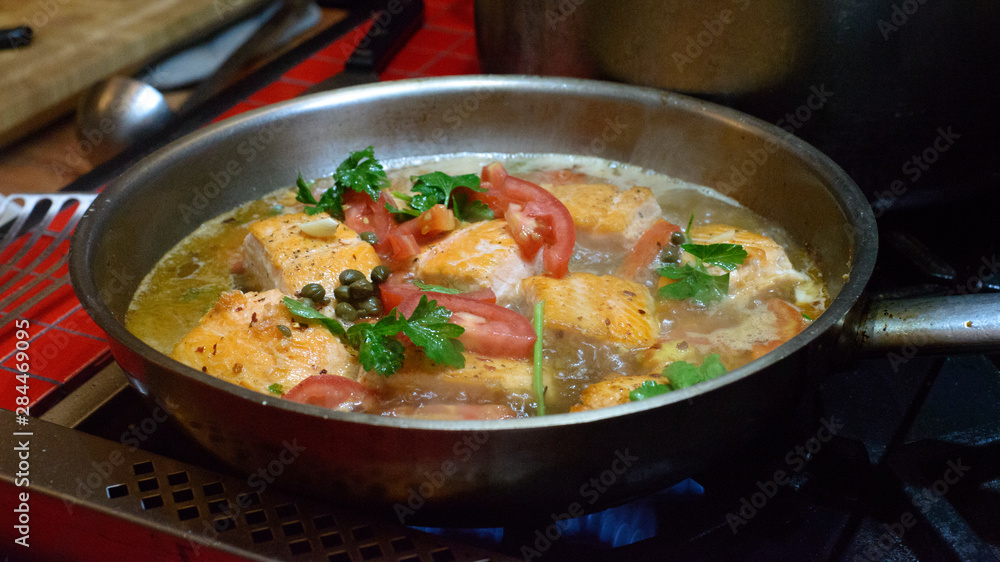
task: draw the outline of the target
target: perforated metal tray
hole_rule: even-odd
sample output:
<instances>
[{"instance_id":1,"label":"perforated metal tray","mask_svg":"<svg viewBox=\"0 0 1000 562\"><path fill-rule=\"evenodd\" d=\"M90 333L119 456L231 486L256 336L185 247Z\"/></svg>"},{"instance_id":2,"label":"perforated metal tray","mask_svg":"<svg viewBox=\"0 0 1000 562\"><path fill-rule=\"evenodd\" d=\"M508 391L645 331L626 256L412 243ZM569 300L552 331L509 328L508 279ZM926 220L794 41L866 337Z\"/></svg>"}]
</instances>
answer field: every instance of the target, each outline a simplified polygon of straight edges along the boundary
<instances>
[{"instance_id":1,"label":"perforated metal tray","mask_svg":"<svg viewBox=\"0 0 1000 562\"><path fill-rule=\"evenodd\" d=\"M5 438L25 440L29 443L29 486L21 486L17 454L8 450L0 456L0 506L18 506L20 493L29 492L30 520L30 548L14 553L17 559L109 559L184 560L277 559L347 561L387 560L437 562L476 560L509 561L513 558L455 542L389 522L281 492L261 479L243 478L223 474L136 448L136 442L126 439L117 442L97 437L69 427L31 417L26 425L19 425L13 412L0 409L0 426ZM99 396L122 380L111 367L79 391ZM6 549L17 536L11 525L5 525L0 532ZM47 414L50 418L67 417L68 405ZM90 404L76 407L86 415Z\"/></svg>"}]
</instances>

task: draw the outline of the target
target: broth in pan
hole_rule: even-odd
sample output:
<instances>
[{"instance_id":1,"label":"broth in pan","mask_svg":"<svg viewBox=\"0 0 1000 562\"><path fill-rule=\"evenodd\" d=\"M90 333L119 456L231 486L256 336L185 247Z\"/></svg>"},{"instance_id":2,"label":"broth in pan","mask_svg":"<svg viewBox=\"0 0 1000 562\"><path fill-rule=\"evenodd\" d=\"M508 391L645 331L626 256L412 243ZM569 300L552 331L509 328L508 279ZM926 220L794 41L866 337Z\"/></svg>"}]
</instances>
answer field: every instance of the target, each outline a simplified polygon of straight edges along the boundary
<instances>
[{"instance_id":1,"label":"broth in pan","mask_svg":"<svg viewBox=\"0 0 1000 562\"><path fill-rule=\"evenodd\" d=\"M172 249L143 281L126 318L128 329L155 348L196 369L274 397L370 414L447 419L495 419L586 410L624 404L699 383L756 359L798 334L827 307L828 294L812 261L781 229L714 191L633 166L596 158L560 155L448 155L418 160L378 162L371 148L351 154L331 176L281 189L208 222Z\"/></svg>"}]
</instances>

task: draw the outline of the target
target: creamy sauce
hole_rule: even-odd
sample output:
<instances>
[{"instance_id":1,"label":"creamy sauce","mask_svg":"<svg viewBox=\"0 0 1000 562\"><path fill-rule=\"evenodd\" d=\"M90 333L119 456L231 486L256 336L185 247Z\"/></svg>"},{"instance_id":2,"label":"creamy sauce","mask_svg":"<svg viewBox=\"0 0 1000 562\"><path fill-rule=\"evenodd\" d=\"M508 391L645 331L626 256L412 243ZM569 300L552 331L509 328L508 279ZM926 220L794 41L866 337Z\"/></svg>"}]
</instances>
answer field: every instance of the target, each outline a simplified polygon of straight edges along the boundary
<instances>
[{"instance_id":1,"label":"creamy sauce","mask_svg":"<svg viewBox=\"0 0 1000 562\"><path fill-rule=\"evenodd\" d=\"M543 184L546 171L569 170L583 183L611 183L625 189L640 185L652 189L667 221L684 226L693 215L694 225L719 223L761 234L781 244L796 270L808 274L808 282L784 285L744 298L729 298L706 308L687 301L657 300L660 335L658 344L647 350L630 349L618 345L576 340L565 342L546 333L546 364L557 381L546 398L554 411L567 411L587 385L613 374L645 374L660 370L671 361L684 359L697 364L709 353L717 352L730 370L751 360L775 338L783 337L780 328L793 314L796 325L804 322L797 314L813 319L825 309L828 299L817 270L806 255L779 226L771 224L730 199L712 190L631 165L582 156L520 154L463 154L383 161L397 192L410 188L410 176L439 170L452 175L478 173L486 163L502 161L510 174ZM302 206L294 201L294 190L283 188L259 201L253 202L208 222L171 250L144 280L132 301L126 320L127 328L159 351L169 354L174 345L196 325L224 290L245 289L239 276L230 272L240 260L240 245L247 233L247 223L280 213L300 212ZM622 262L623 250L580 237L569 270L609 276ZM511 394L507 400L521 415L531 411L525 397ZM799 305L793 312L768 304L774 298ZM514 302L508 305L530 317L530 303ZM652 275L645 285L655 294L657 278ZM388 401L400 402L399 396Z\"/></svg>"}]
</instances>

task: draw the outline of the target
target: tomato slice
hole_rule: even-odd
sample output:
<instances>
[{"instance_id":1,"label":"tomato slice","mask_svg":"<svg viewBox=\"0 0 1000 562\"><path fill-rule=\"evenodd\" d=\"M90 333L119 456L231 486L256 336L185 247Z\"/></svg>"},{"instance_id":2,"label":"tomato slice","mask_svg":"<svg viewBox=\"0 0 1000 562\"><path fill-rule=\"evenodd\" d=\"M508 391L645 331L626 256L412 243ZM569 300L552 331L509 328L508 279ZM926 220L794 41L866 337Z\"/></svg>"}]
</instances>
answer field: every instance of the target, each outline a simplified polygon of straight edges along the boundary
<instances>
[{"instance_id":1,"label":"tomato slice","mask_svg":"<svg viewBox=\"0 0 1000 562\"><path fill-rule=\"evenodd\" d=\"M514 311L492 303L476 300L460 295L452 295L422 291L408 296L398 305L400 313L409 316L416 307L422 295L426 294L429 300L437 301L438 305L447 308L453 312L450 321L463 327L466 331L458 338L470 352L492 357L507 357L525 359L532 356L536 335L530 320Z\"/></svg>"},{"instance_id":2,"label":"tomato slice","mask_svg":"<svg viewBox=\"0 0 1000 562\"><path fill-rule=\"evenodd\" d=\"M412 235L415 240L428 240L436 237L443 233L454 230L458 224L453 212L442 204L436 204L413 219L396 226L396 232L402 235Z\"/></svg>"},{"instance_id":3,"label":"tomato slice","mask_svg":"<svg viewBox=\"0 0 1000 562\"><path fill-rule=\"evenodd\" d=\"M430 300L446 294L432 291L425 291L409 283L392 280L380 286L380 295L385 310L390 310L396 307L408 297L416 295L419 301L419 294L427 294ZM462 298L492 304L496 303L496 295L489 287L478 290L459 294ZM413 313L411 308L408 313Z\"/></svg>"},{"instance_id":4,"label":"tomato slice","mask_svg":"<svg viewBox=\"0 0 1000 562\"><path fill-rule=\"evenodd\" d=\"M508 228L524 257L529 260L533 260L543 245L542 227L536 219L527 215L522 206L515 203L508 204L504 217L508 224Z\"/></svg>"},{"instance_id":5,"label":"tomato slice","mask_svg":"<svg viewBox=\"0 0 1000 562\"><path fill-rule=\"evenodd\" d=\"M374 232L379 241L374 246L380 257L389 262L396 262L419 254L420 247L412 233L399 231L399 227L385 205L394 206L391 199L384 191L375 202L368 195L352 191L344 193L345 223L356 232Z\"/></svg>"},{"instance_id":6,"label":"tomato slice","mask_svg":"<svg viewBox=\"0 0 1000 562\"><path fill-rule=\"evenodd\" d=\"M378 400L377 393L372 389L358 382L339 375L310 375L282 396L286 399L300 403L316 405L342 411L352 411L359 412L372 411L376 408Z\"/></svg>"},{"instance_id":7,"label":"tomato slice","mask_svg":"<svg viewBox=\"0 0 1000 562\"><path fill-rule=\"evenodd\" d=\"M379 242L374 246L380 255L388 253L390 249L389 242L390 233L395 225L390 213L385 207L386 204L392 204L389 196L382 192L378 200L374 201L366 194L348 190L343 196L345 215L345 223L352 229L359 233L369 231L377 235Z\"/></svg>"},{"instance_id":8,"label":"tomato slice","mask_svg":"<svg viewBox=\"0 0 1000 562\"><path fill-rule=\"evenodd\" d=\"M771 341L755 345L752 351L754 360L775 349L785 342L793 338L806 327L806 323L799 309L783 300L775 298L768 301L767 308L775 315L777 331L777 337Z\"/></svg>"},{"instance_id":9,"label":"tomato slice","mask_svg":"<svg viewBox=\"0 0 1000 562\"><path fill-rule=\"evenodd\" d=\"M545 189L533 183L509 175L500 163L492 163L483 168L480 185L488 188L485 193L473 192L470 196L489 206L497 218L505 218L512 204L520 206L520 214L513 219L517 224L512 232L524 255L530 259L539 251L534 247L538 244L536 236L541 238L543 251L542 258L546 273L552 277L561 278L568 272L568 264L573 252L576 238L575 227L571 216L565 205ZM532 224L526 219L535 219Z\"/></svg>"},{"instance_id":10,"label":"tomato slice","mask_svg":"<svg viewBox=\"0 0 1000 562\"><path fill-rule=\"evenodd\" d=\"M673 233L679 231L680 227L662 219L652 225L639 239L625 258L617 273L618 276L635 280L643 269L649 266L665 246L669 244Z\"/></svg>"}]
</instances>

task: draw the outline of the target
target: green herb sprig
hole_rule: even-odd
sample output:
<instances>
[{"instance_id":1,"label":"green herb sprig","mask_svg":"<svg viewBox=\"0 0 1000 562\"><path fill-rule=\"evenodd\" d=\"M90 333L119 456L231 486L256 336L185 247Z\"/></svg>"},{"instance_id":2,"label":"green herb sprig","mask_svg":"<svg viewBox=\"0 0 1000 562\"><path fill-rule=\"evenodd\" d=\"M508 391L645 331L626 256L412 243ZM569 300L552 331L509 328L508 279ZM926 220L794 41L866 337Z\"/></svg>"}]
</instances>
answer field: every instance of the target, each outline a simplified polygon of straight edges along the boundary
<instances>
[{"instance_id":1,"label":"green herb sprig","mask_svg":"<svg viewBox=\"0 0 1000 562\"><path fill-rule=\"evenodd\" d=\"M403 222L418 216L435 205L441 204L446 207L450 205L458 219L468 222L487 220L494 218L492 210L480 201L469 199L468 194L463 192L453 193L458 187L465 187L478 192L484 192L488 189L480 187L480 178L474 174L451 176L443 172L437 171L417 176L411 176L410 180L414 182L412 190L416 194L394 193L398 197L407 202L408 208L394 208L387 205L387 209L396 216L397 221Z\"/></svg>"},{"instance_id":2,"label":"green herb sprig","mask_svg":"<svg viewBox=\"0 0 1000 562\"><path fill-rule=\"evenodd\" d=\"M464 347L457 339L464 331L463 327L447 322L453 312L422 295L420 301L408 319L394 310L374 324L360 323L353 325L347 332L348 341L359 350L359 361L366 370L373 370L384 376L389 376L401 368L404 356L404 348L396 337L402 332L434 362L459 368L465 366Z\"/></svg>"},{"instance_id":3,"label":"green herb sprig","mask_svg":"<svg viewBox=\"0 0 1000 562\"><path fill-rule=\"evenodd\" d=\"M436 292L446 294L462 294L464 291L457 289L432 284L428 284L418 280L412 280L411 284L424 291Z\"/></svg>"},{"instance_id":4,"label":"green herb sprig","mask_svg":"<svg viewBox=\"0 0 1000 562\"><path fill-rule=\"evenodd\" d=\"M317 201L311 191L311 182L305 182L300 173L296 182L297 190L296 200L306 205L304 212L310 215L326 212L337 220L344 220L343 203L343 195L347 189L366 194L374 201L379 198L381 190L389 185L389 180L380 162L375 158L373 147L369 146L365 149L351 153L338 167L333 175L334 185L326 190Z\"/></svg>"},{"instance_id":5,"label":"green herb sprig","mask_svg":"<svg viewBox=\"0 0 1000 562\"><path fill-rule=\"evenodd\" d=\"M394 309L376 323L357 323L345 330L340 322L290 297L283 297L283 302L293 316L303 319L316 321L322 324L333 334L344 339L359 352L359 361L366 370L373 370L386 377L396 372L402 367L404 356L404 346L397 338L399 334L405 335L434 362L459 368L465 366L464 345L456 339L465 331L463 327L447 322L453 312L422 295L413 313L407 318Z\"/></svg>"},{"instance_id":6,"label":"green herb sprig","mask_svg":"<svg viewBox=\"0 0 1000 562\"><path fill-rule=\"evenodd\" d=\"M745 262L748 255L744 248L737 244L704 244L684 243L680 247L695 258L694 264L677 265L668 263L659 268L659 275L677 281L659 288L658 296L672 300L682 300L689 299L698 305L705 306L722 299L728 295L730 273ZM727 272L720 275L712 275L707 269L706 264L722 268ZM693 214L686 228L686 239L691 240L690 232L693 221Z\"/></svg>"},{"instance_id":7,"label":"green herb sprig","mask_svg":"<svg viewBox=\"0 0 1000 562\"><path fill-rule=\"evenodd\" d=\"M632 402L660 395L691 386L695 384L716 378L727 372L726 368L722 363L718 354L710 354L699 367L685 361L676 361L669 364L661 373L669 380L666 384L648 380L643 382L641 386L631 391L629 397Z\"/></svg>"},{"instance_id":8,"label":"green herb sprig","mask_svg":"<svg viewBox=\"0 0 1000 562\"><path fill-rule=\"evenodd\" d=\"M544 398L545 390L543 376L543 368L544 352L543 340L544 318L544 299L534 305L533 316L533 326L536 336L533 353L533 387L536 395L537 405L537 415L541 416L545 415L545 402Z\"/></svg>"}]
</instances>

